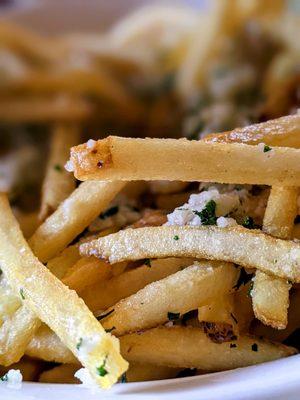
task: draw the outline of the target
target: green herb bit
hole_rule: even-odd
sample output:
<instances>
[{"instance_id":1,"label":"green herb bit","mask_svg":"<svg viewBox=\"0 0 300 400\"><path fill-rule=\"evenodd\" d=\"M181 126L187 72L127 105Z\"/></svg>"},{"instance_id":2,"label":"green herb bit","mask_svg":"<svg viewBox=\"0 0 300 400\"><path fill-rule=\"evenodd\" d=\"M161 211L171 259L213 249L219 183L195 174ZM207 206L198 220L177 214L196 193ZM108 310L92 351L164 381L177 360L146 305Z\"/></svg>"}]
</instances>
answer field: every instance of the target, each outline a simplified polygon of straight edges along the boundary
<instances>
[{"instance_id":1,"label":"green herb bit","mask_svg":"<svg viewBox=\"0 0 300 400\"><path fill-rule=\"evenodd\" d=\"M111 332L115 329L117 328L114 326L111 328L105 329L106 333L110 333Z\"/></svg>"},{"instance_id":2,"label":"green herb bit","mask_svg":"<svg viewBox=\"0 0 300 400\"><path fill-rule=\"evenodd\" d=\"M22 287L19 292L20 292L20 295L23 301L25 298L24 291Z\"/></svg>"},{"instance_id":3,"label":"green herb bit","mask_svg":"<svg viewBox=\"0 0 300 400\"><path fill-rule=\"evenodd\" d=\"M110 217L118 213L119 212L119 208L118 206L114 206L108 209L104 212L100 214L100 219L104 220L105 219Z\"/></svg>"},{"instance_id":4,"label":"green herb bit","mask_svg":"<svg viewBox=\"0 0 300 400\"><path fill-rule=\"evenodd\" d=\"M97 372L99 376L103 377L107 375L108 373L108 372L105 367L106 366L107 358L109 356L106 356L103 363L100 367L97 367Z\"/></svg>"},{"instance_id":5,"label":"green herb bit","mask_svg":"<svg viewBox=\"0 0 300 400\"><path fill-rule=\"evenodd\" d=\"M1 377L0 376L0 381L8 381L8 375L6 372L6 374Z\"/></svg>"},{"instance_id":6,"label":"green herb bit","mask_svg":"<svg viewBox=\"0 0 300 400\"><path fill-rule=\"evenodd\" d=\"M251 280L248 291L247 293L248 297L252 297L252 291L254 286L254 282L252 281Z\"/></svg>"},{"instance_id":7,"label":"green herb bit","mask_svg":"<svg viewBox=\"0 0 300 400\"><path fill-rule=\"evenodd\" d=\"M121 381L119 382L123 383L127 383L127 378L126 373L127 372L123 373L121 377Z\"/></svg>"},{"instance_id":8,"label":"green herb bit","mask_svg":"<svg viewBox=\"0 0 300 400\"><path fill-rule=\"evenodd\" d=\"M145 258L144 265L145 265L149 267L150 269L151 267L151 259L147 258L146 260Z\"/></svg>"},{"instance_id":9,"label":"green herb bit","mask_svg":"<svg viewBox=\"0 0 300 400\"><path fill-rule=\"evenodd\" d=\"M211 201L208 201L202 211L192 211L198 216L199 216L202 225L216 225L216 219L217 221L216 212L216 202L213 200L209 200Z\"/></svg>"},{"instance_id":10,"label":"green herb bit","mask_svg":"<svg viewBox=\"0 0 300 400\"><path fill-rule=\"evenodd\" d=\"M109 311L108 312L97 317L95 318L99 321L100 321L105 318L107 317L114 312L114 309L113 309Z\"/></svg>"},{"instance_id":11,"label":"green herb bit","mask_svg":"<svg viewBox=\"0 0 300 400\"><path fill-rule=\"evenodd\" d=\"M63 172L63 169L61 165L57 164L55 165L54 166L54 170L58 172Z\"/></svg>"},{"instance_id":12,"label":"green herb bit","mask_svg":"<svg viewBox=\"0 0 300 400\"><path fill-rule=\"evenodd\" d=\"M272 148L267 145L264 145L264 151L263 149L264 153L268 152L272 150Z\"/></svg>"},{"instance_id":13,"label":"green herb bit","mask_svg":"<svg viewBox=\"0 0 300 400\"><path fill-rule=\"evenodd\" d=\"M252 351L257 352L258 350L258 345L255 343L254 343L251 348L252 348Z\"/></svg>"},{"instance_id":14,"label":"green herb bit","mask_svg":"<svg viewBox=\"0 0 300 400\"><path fill-rule=\"evenodd\" d=\"M180 316L180 313L178 313L168 312L167 317L168 315L168 320L171 321L175 321L179 320Z\"/></svg>"},{"instance_id":15,"label":"green herb bit","mask_svg":"<svg viewBox=\"0 0 300 400\"><path fill-rule=\"evenodd\" d=\"M179 239L179 236L177 235L175 235L173 239L176 241L180 240Z\"/></svg>"},{"instance_id":16,"label":"green herb bit","mask_svg":"<svg viewBox=\"0 0 300 400\"><path fill-rule=\"evenodd\" d=\"M242 226L249 229L254 229L255 227L254 221L252 217L248 216L247 216L242 223Z\"/></svg>"},{"instance_id":17,"label":"green herb bit","mask_svg":"<svg viewBox=\"0 0 300 400\"><path fill-rule=\"evenodd\" d=\"M76 345L76 349L79 350L82 344L83 338L81 337Z\"/></svg>"},{"instance_id":18,"label":"green herb bit","mask_svg":"<svg viewBox=\"0 0 300 400\"><path fill-rule=\"evenodd\" d=\"M4 274L3 273L2 269L0 267L0 275Z\"/></svg>"}]
</instances>

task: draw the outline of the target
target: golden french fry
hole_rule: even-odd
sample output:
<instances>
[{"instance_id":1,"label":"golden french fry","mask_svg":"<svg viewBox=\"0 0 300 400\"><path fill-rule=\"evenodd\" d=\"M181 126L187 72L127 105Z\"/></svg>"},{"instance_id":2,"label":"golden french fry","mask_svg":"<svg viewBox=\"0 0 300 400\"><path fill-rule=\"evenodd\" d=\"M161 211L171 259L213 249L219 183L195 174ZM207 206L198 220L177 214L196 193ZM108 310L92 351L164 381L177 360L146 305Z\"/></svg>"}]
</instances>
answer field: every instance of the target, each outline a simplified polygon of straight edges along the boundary
<instances>
[{"instance_id":1,"label":"golden french fry","mask_svg":"<svg viewBox=\"0 0 300 400\"><path fill-rule=\"evenodd\" d=\"M264 323L278 329L285 329L288 319L287 312L289 305L289 290L291 286L286 280L281 279L270 276L258 270L254 279L253 289L251 293L254 313L256 317ZM271 190L266 209L263 222L263 231L278 238L286 239L291 238L294 225L294 220L297 214L298 209L297 204L299 189L295 187L278 187L274 186Z\"/></svg>"},{"instance_id":2,"label":"golden french fry","mask_svg":"<svg viewBox=\"0 0 300 400\"><path fill-rule=\"evenodd\" d=\"M121 337L120 341L122 354L129 362L152 363L157 363L158 365L181 368L197 368L209 371L218 371L247 366L277 359L295 354L297 352L295 349L279 344L268 342L258 338L249 336L240 336L239 339L230 343L227 342L219 344L212 342L201 329L190 327L174 327L170 328L160 327L143 332L131 334Z\"/></svg>"},{"instance_id":3,"label":"golden french fry","mask_svg":"<svg viewBox=\"0 0 300 400\"><path fill-rule=\"evenodd\" d=\"M158 208L163 210L172 211L176 208L187 202L190 197L190 195L194 193L194 192L189 191L189 192L178 193L172 194L160 194L155 197L155 203Z\"/></svg>"},{"instance_id":4,"label":"golden french fry","mask_svg":"<svg viewBox=\"0 0 300 400\"><path fill-rule=\"evenodd\" d=\"M41 221L54 212L57 208L75 189L75 178L63 168L68 159L70 149L73 145L78 143L80 136L80 131L78 126L69 124L67 125L59 124L54 127L51 140L50 153L45 178L43 184L41 202L40 216Z\"/></svg>"},{"instance_id":5,"label":"golden french fry","mask_svg":"<svg viewBox=\"0 0 300 400\"><path fill-rule=\"evenodd\" d=\"M105 329L113 329L113 334L117 336L142 329L151 328L173 319L178 319L180 315L197 308L202 305L208 304L214 297L230 292L236 282L238 274L238 270L231 265L233 264L208 261L201 261L165 278L148 285L135 294L122 300L116 304L108 311L109 315L101 320Z\"/></svg>"},{"instance_id":6,"label":"golden french fry","mask_svg":"<svg viewBox=\"0 0 300 400\"><path fill-rule=\"evenodd\" d=\"M168 259L147 260L147 264L139 267L132 270L126 271L122 274L114 277L104 282L99 282L92 285L80 292L80 296L82 297L89 308L94 312L98 312L101 310L105 310L117 303L121 300L130 296L136 293L150 283L157 281L177 272L183 267L192 264L192 260L176 258L166 258ZM114 267L116 263L110 267Z\"/></svg>"},{"instance_id":7,"label":"golden french fry","mask_svg":"<svg viewBox=\"0 0 300 400\"><path fill-rule=\"evenodd\" d=\"M216 142L236 143L253 144L264 143L270 146L278 146L300 148L300 114L295 114L297 115L286 116L276 119L248 126L242 128L238 128L228 132L212 134L207 135L204 139L205 142L215 143Z\"/></svg>"},{"instance_id":8,"label":"golden french fry","mask_svg":"<svg viewBox=\"0 0 300 400\"><path fill-rule=\"evenodd\" d=\"M31 251L22 234L12 213L6 195L0 195L0 202L0 243L0 260L3 272L9 283L20 295L26 307L30 308L40 319L53 329L87 369L95 381L104 388L110 387L127 368L127 364L122 358L119 352L119 342L105 331L101 325L94 317L81 299L64 285L41 264Z\"/></svg>"},{"instance_id":9,"label":"golden french fry","mask_svg":"<svg viewBox=\"0 0 300 400\"><path fill-rule=\"evenodd\" d=\"M92 113L92 106L85 100L78 98L62 97L62 96L53 98L39 97L29 97L19 98L19 95L17 98L11 97L0 99L0 121L6 123L14 124L27 123L45 123L61 121L68 122L80 121L85 119Z\"/></svg>"},{"instance_id":10,"label":"golden french fry","mask_svg":"<svg viewBox=\"0 0 300 400\"><path fill-rule=\"evenodd\" d=\"M173 180L247 184L288 185L295 186L300 185L300 151L296 149L280 147L271 148L237 143L208 143L204 141L190 141L186 139L135 139L110 136L103 140L99 140L92 146L85 144L80 145L71 149L71 158L69 164L69 171L73 170L76 178L82 180L94 179L107 180Z\"/></svg>"},{"instance_id":11,"label":"golden french fry","mask_svg":"<svg viewBox=\"0 0 300 400\"><path fill-rule=\"evenodd\" d=\"M8 367L4 367L0 366L0 375L2 376L6 373L11 369L20 370L21 373L23 378L23 381L36 381L42 369L43 365L43 363L39 360L37 360L31 359L27 357L23 357L19 362L13 364Z\"/></svg>"},{"instance_id":12,"label":"golden french fry","mask_svg":"<svg viewBox=\"0 0 300 400\"><path fill-rule=\"evenodd\" d=\"M35 335L29 343L26 350L26 355L35 358L41 359L46 361L59 363L70 364L76 364L81 365L77 359L73 354L62 342L55 333L50 330L46 325L42 324L37 331Z\"/></svg>"},{"instance_id":13,"label":"golden french fry","mask_svg":"<svg viewBox=\"0 0 300 400\"><path fill-rule=\"evenodd\" d=\"M25 238L29 238L35 231L37 228L39 224L38 212L35 211L30 213L24 213L18 210L14 210L15 217L17 218L19 224Z\"/></svg>"},{"instance_id":14,"label":"golden french fry","mask_svg":"<svg viewBox=\"0 0 300 400\"><path fill-rule=\"evenodd\" d=\"M73 245L66 248L57 256L48 261L47 266L51 273L55 275L57 278L61 279L65 277L72 266L81 258L79 252L78 246L77 245Z\"/></svg>"},{"instance_id":15,"label":"golden french fry","mask_svg":"<svg viewBox=\"0 0 300 400\"><path fill-rule=\"evenodd\" d=\"M80 383L78 379L74 377L75 372L79 369L79 366L75 364L64 364L55 367L49 370L47 370L41 373L39 377L38 381L44 383L70 383L68 384Z\"/></svg>"},{"instance_id":16,"label":"golden french fry","mask_svg":"<svg viewBox=\"0 0 300 400\"><path fill-rule=\"evenodd\" d=\"M166 379L175 378L181 370L177 368L172 368L164 366L160 366L153 364L137 363L131 362L128 370L126 373L126 382L136 382L149 381Z\"/></svg>"},{"instance_id":17,"label":"golden french fry","mask_svg":"<svg viewBox=\"0 0 300 400\"><path fill-rule=\"evenodd\" d=\"M251 288L251 284L249 283L239 290L234 293L235 303L235 316L238 322L239 333L248 333L251 324L254 318L252 303L250 294Z\"/></svg>"},{"instance_id":18,"label":"golden french fry","mask_svg":"<svg viewBox=\"0 0 300 400\"><path fill-rule=\"evenodd\" d=\"M37 257L43 262L45 262L54 257L62 250L78 235L107 207L110 202L125 185L123 182L102 182L87 182L77 188L58 208L53 214L46 219L42 225L38 228L29 241L30 246Z\"/></svg>"},{"instance_id":19,"label":"golden french fry","mask_svg":"<svg viewBox=\"0 0 300 400\"><path fill-rule=\"evenodd\" d=\"M203 321L215 323L225 323L229 325L236 326L237 322L234 315L234 293L224 294L223 296L219 295L214 298L212 302L203 306L198 309L198 317L199 321Z\"/></svg>"},{"instance_id":20,"label":"golden french fry","mask_svg":"<svg viewBox=\"0 0 300 400\"><path fill-rule=\"evenodd\" d=\"M165 226L161 227L151 227L126 230L80 245L80 253L85 256L91 255L107 259L112 263L129 260L148 258L183 257L204 258L214 260L220 260L232 262L245 267L260 269L264 272L300 283L300 245L292 241L281 240L267 235L259 230L251 230L241 227L235 227L221 228L213 226L187 227L175 226Z\"/></svg>"}]
</instances>

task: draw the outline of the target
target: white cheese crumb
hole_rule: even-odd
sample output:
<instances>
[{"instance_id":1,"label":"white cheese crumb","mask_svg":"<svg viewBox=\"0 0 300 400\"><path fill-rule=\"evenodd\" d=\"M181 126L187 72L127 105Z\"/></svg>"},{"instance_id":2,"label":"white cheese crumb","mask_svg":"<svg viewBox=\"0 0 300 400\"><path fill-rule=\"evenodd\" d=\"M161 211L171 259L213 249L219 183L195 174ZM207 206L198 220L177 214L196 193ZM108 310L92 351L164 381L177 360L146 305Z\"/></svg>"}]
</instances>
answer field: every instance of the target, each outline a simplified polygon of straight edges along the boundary
<instances>
[{"instance_id":1,"label":"white cheese crumb","mask_svg":"<svg viewBox=\"0 0 300 400\"><path fill-rule=\"evenodd\" d=\"M82 382L82 386L86 388L88 388L92 390L92 392L99 390L99 388L97 384L96 384L89 371L85 368L82 368L75 372L74 377L78 379Z\"/></svg>"},{"instance_id":2,"label":"white cheese crumb","mask_svg":"<svg viewBox=\"0 0 300 400\"><path fill-rule=\"evenodd\" d=\"M68 161L67 162L64 167L68 172L73 172L75 169L73 162L70 160Z\"/></svg>"},{"instance_id":3,"label":"white cheese crumb","mask_svg":"<svg viewBox=\"0 0 300 400\"><path fill-rule=\"evenodd\" d=\"M99 335L93 335L95 336L80 338L78 341L78 355L81 360L87 359L89 355L95 348L99 342L101 340Z\"/></svg>"},{"instance_id":4,"label":"white cheese crumb","mask_svg":"<svg viewBox=\"0 0 300 400\"><path fill-rule=\"evenodd\" d=\"M1 382L2 383L6 384L8 388L17 389L21 389L23 377L19 369L18 370L11 369L2 377Z\"/></svg>"},{"instance_id":5,"label":"white cheese crumb","mask_svg":"<svg viewBox=\"0 0 300 400\"><path fill-rule=\"evenodd\" d=\"M218 227L224 228L237 225L237 224L236 220L232 218L220 217L219 217L216 222Z\"/></svg>"},{"instance_id":6,"label":"white cheese crumb","mask_svg":"<svg viewBox=\"0 0 300 400\"><path fill-rule=\"evenodd\" d=\"M91 139L89 139L86 144L87 148L91 149L92 148L95 146L96 142L95 140Z\"/></svg>"}]
</instances>

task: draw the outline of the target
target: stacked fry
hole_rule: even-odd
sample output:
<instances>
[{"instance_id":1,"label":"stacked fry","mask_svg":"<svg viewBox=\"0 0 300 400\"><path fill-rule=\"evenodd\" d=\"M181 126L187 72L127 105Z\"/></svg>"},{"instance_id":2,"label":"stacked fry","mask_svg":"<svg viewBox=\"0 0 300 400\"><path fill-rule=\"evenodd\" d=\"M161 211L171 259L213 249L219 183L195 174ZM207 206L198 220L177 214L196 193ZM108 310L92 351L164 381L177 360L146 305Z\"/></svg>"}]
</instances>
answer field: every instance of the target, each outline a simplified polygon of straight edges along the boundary
<instances>
[{"instance_id":1,"label":"stacked fry","mask_svg":"<svg viewBox=\"0 0 300 400\"><path fill-rule=\"evenodd\" d=\"M11 370L20 370L25 380L53 383L76 383L107 388L115 383L172 378L248 366L297 354L298 343L289 339L300 326L298 307L300 300L299 188L300 184L300 119L295 98L299 81L297 49L290 34L282 27L290 15L283 0L270 3L215 0L208 19L190 10L155 6L127 17L105 34L79 34L47 39L8 22L0 26L0 65L7 75L0 85L1 152L0 157L0 299L0 366L3 381L9 381ZM116 128L121 136L111 136L101 132ZM28 165L36 171L25 175ZM264 45L271 50L266 60ZM196 40L200 33L206 33L202 41Z\"/></svg>"}]
</instances>

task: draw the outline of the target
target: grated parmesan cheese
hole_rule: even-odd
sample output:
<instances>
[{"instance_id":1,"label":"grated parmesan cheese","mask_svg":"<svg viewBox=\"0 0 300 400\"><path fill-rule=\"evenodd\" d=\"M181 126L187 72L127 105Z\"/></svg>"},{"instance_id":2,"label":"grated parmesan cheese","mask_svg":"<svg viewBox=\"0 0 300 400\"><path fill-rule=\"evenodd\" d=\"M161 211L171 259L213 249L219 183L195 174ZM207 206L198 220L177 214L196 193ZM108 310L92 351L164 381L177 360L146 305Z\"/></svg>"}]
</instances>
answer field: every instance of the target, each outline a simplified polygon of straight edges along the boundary
<instances>
[{"instance_id":1,"label":"grated parmesan cheese","mask_svg":"<svg viewBox=\"0 0 300 400\"><path fill-rule=\"evenodd\" d=\"M0 381L2 384L6 384L8 388L16 389L20 389L22 385L23 376L19 370L10 369L4 376L2 376Z\"/></svg>"}]
</instances>

